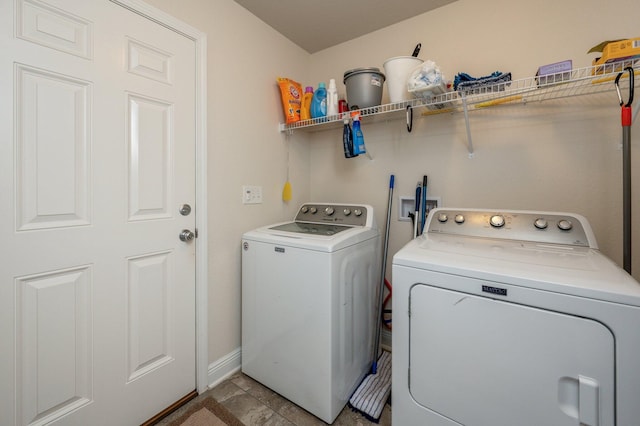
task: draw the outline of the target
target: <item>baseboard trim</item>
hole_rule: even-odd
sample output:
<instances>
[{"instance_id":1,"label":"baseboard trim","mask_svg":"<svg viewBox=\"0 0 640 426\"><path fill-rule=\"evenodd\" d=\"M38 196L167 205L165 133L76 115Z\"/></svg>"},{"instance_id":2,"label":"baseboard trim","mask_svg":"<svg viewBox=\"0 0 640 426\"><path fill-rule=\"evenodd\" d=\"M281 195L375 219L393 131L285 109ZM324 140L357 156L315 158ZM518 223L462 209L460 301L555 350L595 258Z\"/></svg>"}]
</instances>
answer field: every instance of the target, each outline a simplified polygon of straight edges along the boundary
<instances>
[{"instance_id":1,"label":"baseboard trim","mask_svg":"<svg viewBox=\"0 0 640 426\"><path fill-rule=\"evenodd\" d=\"M238 348L220 358L209 365L208 370L208 381L210 389L214 387L241 369L241 348Z\"/></svg>"}]
</instances>

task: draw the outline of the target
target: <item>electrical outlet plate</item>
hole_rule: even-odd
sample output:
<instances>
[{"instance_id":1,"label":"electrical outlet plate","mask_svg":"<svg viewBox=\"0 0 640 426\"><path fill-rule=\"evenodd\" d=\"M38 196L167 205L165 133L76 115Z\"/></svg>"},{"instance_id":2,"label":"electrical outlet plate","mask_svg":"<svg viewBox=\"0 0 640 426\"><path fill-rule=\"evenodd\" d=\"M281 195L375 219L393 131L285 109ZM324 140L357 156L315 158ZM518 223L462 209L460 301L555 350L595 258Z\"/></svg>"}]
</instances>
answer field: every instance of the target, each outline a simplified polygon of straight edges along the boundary
<instances>
[{"instance_id":1,"label":"electrical outlet plate","mask_svg":"<svg viewBox=\"0 0 640 426\"><path fill-rule=\"evenodd\" d=\"M415 213L415 197L405 196L399 196L399 202L398 221L411 221L410 213ZM431 197L427 196L427 214L431 210L437 207L442 207L441 197Z\"/></svg>"},{"instance_id":2,"label":"electrical outlet plate","mask_svg":"<svg viewBox=\"0 0 640 426\"><path fill-rule=\"evenodd\" d=\"M258 204L262 203L262 186L254 186L246 185L242 187L242 198L243 204Z\"/></svg>"}]
</instances>

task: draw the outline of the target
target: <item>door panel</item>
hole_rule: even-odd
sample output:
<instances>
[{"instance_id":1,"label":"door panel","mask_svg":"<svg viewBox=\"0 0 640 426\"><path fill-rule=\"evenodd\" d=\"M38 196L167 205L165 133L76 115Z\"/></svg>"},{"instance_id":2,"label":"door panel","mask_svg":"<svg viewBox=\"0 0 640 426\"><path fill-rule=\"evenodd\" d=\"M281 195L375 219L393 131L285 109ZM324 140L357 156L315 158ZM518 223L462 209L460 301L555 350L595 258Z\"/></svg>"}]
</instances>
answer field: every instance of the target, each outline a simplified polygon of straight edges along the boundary
<instances>
[{"instance_id":1,"label":"door panel","mask_svg":"<svg viewBox=\"0 0 640 426\"><path fill-rule=\"evenodd\" d=\"M28 424L34 420L44 420L52 415L68 412L82 407L91 402L93 383L92 367L91 300L90 288L92 269L88 266L62 271L54 271L33 276L18 277L15 282L17 309L20 313L16 320L16 377L20 393L18 397L20 417L17 424Z\"/></svg>"},{"instance_id":2,"label":"door panel","mask_svg":"<svg viewBox=\"0 0 640 426\"><path fill-rule=\"evenodd\" d=\"M410 358L409 391L418 404L460 424L502 426L575 425L582 422L586 425L614 426L614 337L609 329L598 321L419 284L412 287L410 294Z\"/></svg>"},{"instance_id":3,"label":"door panel","mask_svg":"<svg viewBox=\"0 0 640 426\"><path fill-rule=\"evenodd\" d=\"M0 128L9 130L0 146L0 190L11 197L0 205L0 255L0 341L9 342L0 355L0 410L3 424L108 425L139 424L195 388L195 244L178 240L181 229L195 229L195 45L193 41L107 0L92 1L74 0L1 0L0 11ZM177 210L185 203L194 207L191 215L181 216Z\"/></svg>"},{"instance_id":4,"label":"door panel","mask_svg":"<svg viewBox=\"0 0 640 426\"><path fill-rule=\"evenodd\" d=\"M37 229L86 225L90 223L89 150L90 136L89 115L91 87L89 82L19 64L15 64L16 92L15 106L16 114L16 158L16 215L18 231Z\"/></svg>"}]
</instances>

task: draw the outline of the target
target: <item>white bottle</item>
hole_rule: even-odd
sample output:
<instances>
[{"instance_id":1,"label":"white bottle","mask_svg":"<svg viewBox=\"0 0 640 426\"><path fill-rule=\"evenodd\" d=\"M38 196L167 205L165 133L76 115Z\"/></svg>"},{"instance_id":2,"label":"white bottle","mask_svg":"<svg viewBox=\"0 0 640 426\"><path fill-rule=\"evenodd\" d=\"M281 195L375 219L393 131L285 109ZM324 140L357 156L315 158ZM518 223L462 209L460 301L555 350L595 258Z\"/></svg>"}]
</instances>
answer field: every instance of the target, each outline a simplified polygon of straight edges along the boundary
<instances>
[{"instance_id":1,"label":"white bottle","mask_svg":"<svg viewBox=\"0 0 640 426\"><path fill-rule=\"evenodd\" d=\"M330 79L329 84L327 91L327 116L338 115L338 96L335 79Z\"/></svg>"}]
</instances>

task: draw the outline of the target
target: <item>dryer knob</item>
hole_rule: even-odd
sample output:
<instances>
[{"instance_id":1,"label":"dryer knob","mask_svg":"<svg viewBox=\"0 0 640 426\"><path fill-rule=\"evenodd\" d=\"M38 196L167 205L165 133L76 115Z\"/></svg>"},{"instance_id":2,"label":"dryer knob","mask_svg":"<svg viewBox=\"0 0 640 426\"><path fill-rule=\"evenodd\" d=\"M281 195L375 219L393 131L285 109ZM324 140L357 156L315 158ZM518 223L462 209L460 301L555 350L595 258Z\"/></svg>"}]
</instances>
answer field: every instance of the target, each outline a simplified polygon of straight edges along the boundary
<instances>
[{"instance_id":1,"label":"dryer knob","mask_svg":"<svg viewBox=\"0 0 640 426\"><path fill-rule=\"evenodd\" d=\"M446 223L448 219L448 216L444 213L440 213L438 216L438 221L442 223Z\"/></svg>"},{"instance_id":2,"label":"dryer knob","mask_svg":"<svg viewBox=\"0 0 640 426\"><path fill-rule=\"evenodd\" d=\"M504 226L505 224L505 220L503 216L501 215L492 215L490 219L490 223L492 227L499 228Z\"/></svg>"},{"instance_id":3,"label":"dryer knob","mask_svg":"<svg viewBox=\"0 0 640 426\"><path fill-rule=\"evenodd\" d=\"M303 206L301 209L301 211L303 214L308 212L309 210L310 209L306 206Z\"/></svg>"},{"instance_id":4,"label":"dryer knob","mask_svg":"<svg viewBox=\"0 0 640 426\"><path fill-rule=\"evenodd\" d=\"M347 208L346 207L343 211L343 213L345 216L349 216L351 214L351 210Z\"/></svg>"},{"instance_id":5,"label":"dryer knob","mask_svg":"<svg viewBox=\"0 0 640 426\"><path fill-rule=\"evenodd\" d=\"M335 210L334 209L333 207L326 207L324 210L325 214L328 216L329 216L333 215Z\"/></svg>"},{"instance_id":6,"label":"dryer knob","mask_svg":"<svg viewBox=\"0 0 640 426\"><path fill-rule=\"evenodd\" d=\"M359 217L360 216L362 215L362 210L358 209L355 209L354 211L354 215Z\"/></svg>"},{"instance_id":7,"label":"dryer knob","mask_svg":"<svg viewBox=\"0 0 640 426\"><path fill-rule=\"evenodd\" d=\"M563 219L558 222L558 228L563 231L568 231L572 229L572 224L569 220Z\"/></svg>"},{"instance_id":8,"label":"dryer knob","mask_svg":"<svg viewBox=\"0 0 640 426\"><path fill-rule=\"evenodd\" d=\"M311 214L316 214L317 212L317 208L315 207L311 207L310 210Z\"/></svg>"},{"instance_id":9,"label":"dryer knob","mask_svg":"<svg viewBox=\"0 0 640 426\"><path fill-rule=\"evenodd\" d=\"M546 219L542 218L539 218L534 221L534 226L538 229L545 229L548 227L548 223Z\"/></svg>"},{"instance_id":10,"label":"dryer knob","mask_svg":"<svg viewBox=\"0 0 640 426\"><path fill-rule=\"evenodd\" d=\"M461 224L465 222L465 217L461 214L457 214L454 219L456 223Z\"/></svg>"}]
</instances>

